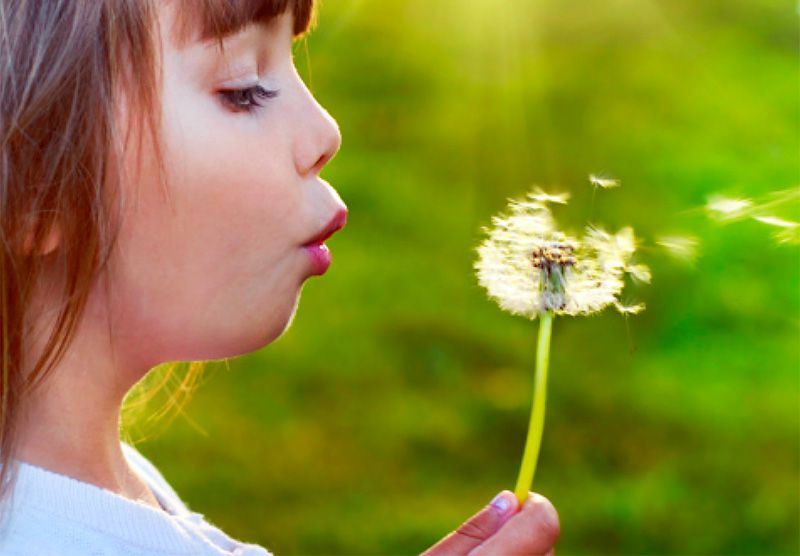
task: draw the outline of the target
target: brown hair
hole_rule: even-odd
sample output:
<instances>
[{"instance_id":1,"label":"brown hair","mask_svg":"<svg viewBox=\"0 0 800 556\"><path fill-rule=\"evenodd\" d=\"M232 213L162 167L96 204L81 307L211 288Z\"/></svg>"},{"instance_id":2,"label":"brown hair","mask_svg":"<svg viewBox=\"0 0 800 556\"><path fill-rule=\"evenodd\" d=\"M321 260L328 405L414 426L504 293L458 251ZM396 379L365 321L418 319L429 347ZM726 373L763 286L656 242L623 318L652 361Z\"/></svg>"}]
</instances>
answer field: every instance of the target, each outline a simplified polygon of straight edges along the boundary
<instances>
[{"instance_id":1,"label":"brown hair","mask_svg":"<svg viewBox=\"0 0 800 556\"><path fill-rule=\"evenodd\" d=\"M118 235L115 191L122 179L120 145L126 143L114 123L121 90L132 102L130 128L149 129L159 167L164 168L159 140L158 41L154 35L158 2L177 2L178 22L174 31L181 41L221 39L253 22L266 22L290 9L294 16L294 36L302 35L312 26L313 0L96 0L87 3L70 0L0 0L0 358L0 504L12 490L16 467L11 465L17 445L16 428L22 400L41 384L60 361L74 337L89 294L112 251ZM29 354L35 318L32 302L46 265L59 270L62 301L38 355ZM185 392L203 366L193 364L176 391ZM57 249L48 254L48 239L56 229L61 237Z\"/></svg>"}]
</instances>

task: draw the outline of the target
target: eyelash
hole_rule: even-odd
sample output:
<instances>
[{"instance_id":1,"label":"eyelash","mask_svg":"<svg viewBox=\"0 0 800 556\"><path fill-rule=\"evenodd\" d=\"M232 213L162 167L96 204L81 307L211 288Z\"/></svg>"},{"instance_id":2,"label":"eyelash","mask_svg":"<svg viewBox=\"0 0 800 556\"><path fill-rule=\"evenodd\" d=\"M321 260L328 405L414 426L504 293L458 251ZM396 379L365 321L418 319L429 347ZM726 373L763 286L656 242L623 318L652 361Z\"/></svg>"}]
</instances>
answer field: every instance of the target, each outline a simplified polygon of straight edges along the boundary
<instances>
[{"instance_id":1,"label":"eyelash","mask_svg":"<svg viewBox=\"0 0 800 556\"><path fill-rule=\"evenodd\" d=\"M218 91L225 103L233 107L235 111L248 112L252 112L258 107L264 106L255 98L269 99L274 98L279 95L279 90L268 90L259 85L241 89L231 89ZM246 101L248 104L241 104L240 101Z\"/></svg>"}]
</instances>

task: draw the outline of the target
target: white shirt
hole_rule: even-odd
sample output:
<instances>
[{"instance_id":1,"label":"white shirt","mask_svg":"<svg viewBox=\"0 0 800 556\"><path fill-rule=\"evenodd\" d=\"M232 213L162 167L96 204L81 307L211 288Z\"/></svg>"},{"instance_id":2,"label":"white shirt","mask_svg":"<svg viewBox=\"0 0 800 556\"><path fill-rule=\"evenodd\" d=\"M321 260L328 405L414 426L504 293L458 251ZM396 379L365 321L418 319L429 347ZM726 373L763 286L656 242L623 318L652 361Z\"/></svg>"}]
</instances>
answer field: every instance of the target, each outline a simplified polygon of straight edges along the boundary
<instances>
[{"instance_id":1,"label":"white shirt","mask_svg":"<svg viewBox=\"0 0 800 556\"><path fill-rule=\"evenodd\" d=\"M16 485L12 497L4 501L5 512L0 518L0 556L216 556L220 555L251 556L272 556L271 552L259 545L243 543L228 536L206 520L202 514L190 511L154 466L132 446L121 441L123 453L133 469L147 484L164 509L160 510L142 502L132 500L100 487L20 461Z\"/></svg>"}]
</instances>

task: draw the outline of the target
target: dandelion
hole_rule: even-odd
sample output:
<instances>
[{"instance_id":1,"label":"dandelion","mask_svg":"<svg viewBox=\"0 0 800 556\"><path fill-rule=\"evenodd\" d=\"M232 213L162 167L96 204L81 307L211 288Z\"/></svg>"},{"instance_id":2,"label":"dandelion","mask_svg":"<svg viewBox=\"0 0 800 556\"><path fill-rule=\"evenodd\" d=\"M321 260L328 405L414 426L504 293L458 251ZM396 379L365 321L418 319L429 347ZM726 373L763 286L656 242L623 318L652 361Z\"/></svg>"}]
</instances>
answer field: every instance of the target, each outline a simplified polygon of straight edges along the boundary
<instances>
[{"instance_id":1,"label":"dandelion","mask_svg":"<svg viewBox=\"0 0 800 556\"><path fill-rule=\"evenodd\" d=\"M478 281L503 310L531 319L540 319L532 411L521 469L515 490L520 503L524 501L532 484L540 445L544 419L549 351L553 317L557 315L586 315L598 312L611 305L624 314L636 314L645 308L643 304L627 305L620 302L619 297L625 285L625 278L628 274L635 280L645 282L650 281L650 271L646 266L632 262L637 242L632 228L627 227L614 234L597 227L588 227L581 239L558 231L547 202L565 203L564 195L549 195L536 189L523 200L510 200L507 213L492 217L492 227L483 229L489 236L477 247L478 258L474 265Z\"/></svg>"}]
</instances>

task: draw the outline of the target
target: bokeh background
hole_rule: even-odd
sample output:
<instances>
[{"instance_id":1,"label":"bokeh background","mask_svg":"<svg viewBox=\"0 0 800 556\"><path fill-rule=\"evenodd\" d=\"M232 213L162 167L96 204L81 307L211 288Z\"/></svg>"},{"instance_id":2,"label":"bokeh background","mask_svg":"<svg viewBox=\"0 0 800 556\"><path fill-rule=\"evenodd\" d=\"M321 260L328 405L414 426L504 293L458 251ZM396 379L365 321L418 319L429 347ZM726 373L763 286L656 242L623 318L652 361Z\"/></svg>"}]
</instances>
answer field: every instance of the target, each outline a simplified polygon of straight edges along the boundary
<instances>
[{"instance_id":1,"label":"bokeh background","mask_svg":"<svg viewBox=\"0 0 800 556\"><path fill-rule=\"evenodd\" d=\"M414 554L426 549L516 480L530 409L537 324L499 311L477 284L472 269L476 248L492 215L536 184L549 191L569 191L571 203L554 211L565 229L577 231L589 220L613 230L632 224L642 242L641 259L653 268L652 285L626 290L648 310L628 320L612 311L590 318L560 318L555 321L545 432L534 489L553 501L562 519L558 554L799 554L800 546L800 249L776 240L771 227L751 219L719 223L703 209L714 193L764 202L775 191L796 191L800 183L800 130L797 5L778 0L459 0L330 0L320 6L317 30L295 47L298 68L322 104L338 119L344 138L342 150L323 172L351 209L347 228L329 241L335 262L325 276L308 280L293 326L277 342L249 356L209 364L202 382L177 417L152 420L164 397L126 423L126 432L194 509L235 537L265 545L277 554ZM697 258L681 261L656 245L659 236L678 234L697 238ZM586 177L593 172L619 178L622 187L594 194ZM775 207L774 215L800 221L797 198Z\"/></svg>"}]
</instances>

